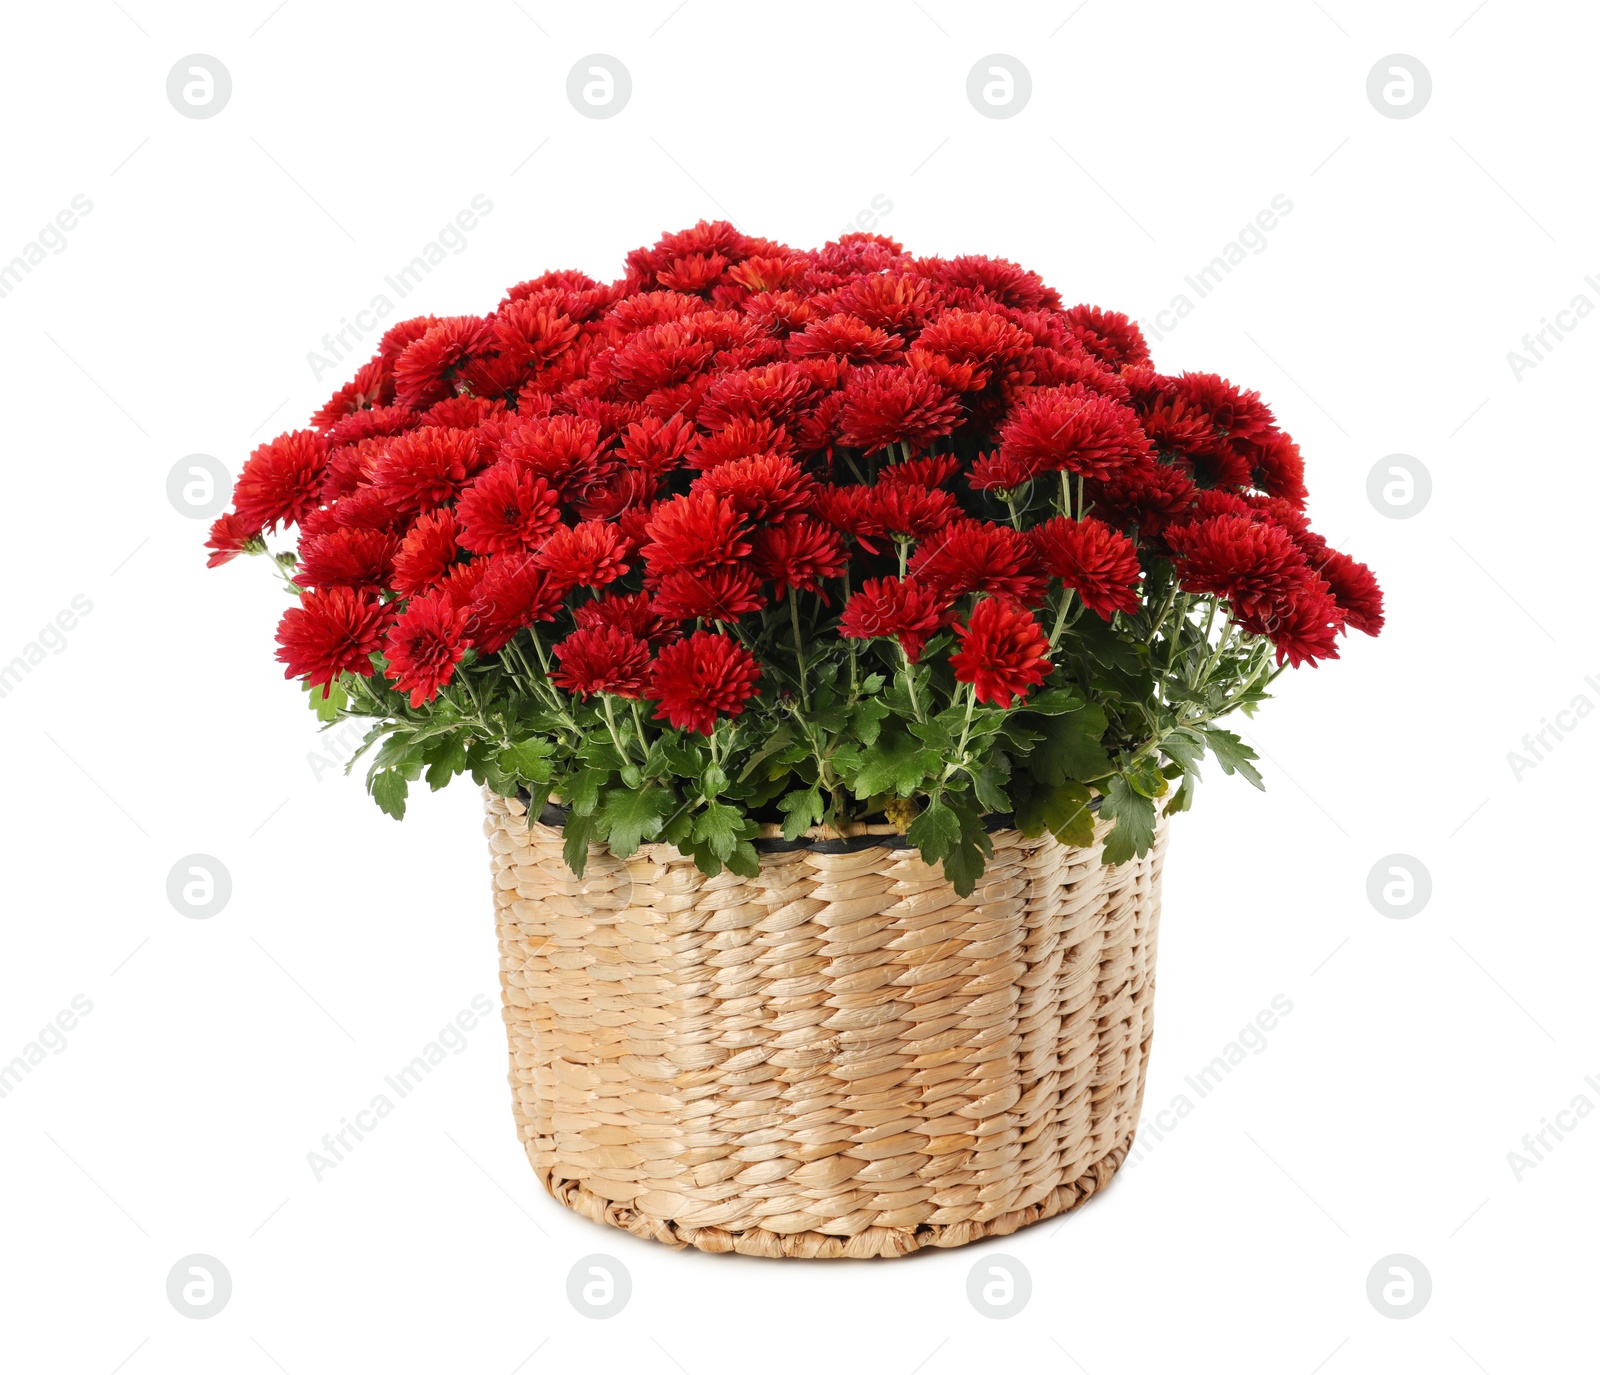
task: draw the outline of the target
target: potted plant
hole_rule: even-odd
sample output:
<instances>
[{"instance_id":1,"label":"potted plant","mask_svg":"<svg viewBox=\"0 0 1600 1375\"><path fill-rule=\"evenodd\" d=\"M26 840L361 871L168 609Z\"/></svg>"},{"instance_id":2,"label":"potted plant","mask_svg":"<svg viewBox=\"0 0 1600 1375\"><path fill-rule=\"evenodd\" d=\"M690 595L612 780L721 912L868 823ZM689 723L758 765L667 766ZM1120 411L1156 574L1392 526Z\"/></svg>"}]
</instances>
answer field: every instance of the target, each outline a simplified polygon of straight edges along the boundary
<instances>
[{"instance_id":1,"label":"potted plant","mask_svg":"<svg viewBox=\"0 0 1600 1375\"><path fill-rule=\"evenodd\" d=\"M1256 708L1284 668L1337 657L1342 632L1382 627L1382 597L1370 572L1308 529L1301 455L1258 396L1209 374L1162 375L1127 316L1063 302L1036 274L992 257L917 258L882 236L859 234L804 252L706 222L631 253L617 282L559 270L514 286L489 315L405 320L310 422L253 452L208 543L218 565L296 526L298 545L269 555L294 599L278 626L278 656L322 720L369 719L370 795L398 819L410 788L470 774L486 794L517 1123L532 1163L554 1196L588 1216L675 1244L779 1256L889 1255L1001 1233L1076 1205L1115 1172L1135 1132L1150 1037L1161 859L1169 817L1189 807L1204 755L1260 786L1252 751L1220 720Z\"/></svg>"}]
</instances>

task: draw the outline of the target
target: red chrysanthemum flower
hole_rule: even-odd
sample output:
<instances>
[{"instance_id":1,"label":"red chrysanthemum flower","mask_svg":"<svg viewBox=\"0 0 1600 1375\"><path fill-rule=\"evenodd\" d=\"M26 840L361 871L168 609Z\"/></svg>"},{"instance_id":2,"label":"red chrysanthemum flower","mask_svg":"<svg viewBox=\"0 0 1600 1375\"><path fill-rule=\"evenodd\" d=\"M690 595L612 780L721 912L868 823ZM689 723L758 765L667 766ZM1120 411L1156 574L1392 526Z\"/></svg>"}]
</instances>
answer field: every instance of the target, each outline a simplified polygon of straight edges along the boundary
<instances>
[{"instance_id":1,"label":"red chrysanthemum flower","mask_svg":"<svg viewBox=\"0 0 1600 1375\"><path fill-rule=\"evenodd\" d=\"M694 425L683 416L673 416L664 420L652 417L628 425L617 452L625 463L653 477L659 477L681 466L697 437Z\"/></svg>"},{"instance_id":2,"label":"red chrysanthemum flower","mask_svg":"<svg viewBox=\"0 0 1600 1375\"><path fill-rule=\"evenodd\" d=\"M1078 594L1084 605L1104 620L1110 620L1114 610L1133 615L1141 606L1137 585L1141 570L1133 540L1093 517L1076 521L1058 516L1027 532L1047 572Z\"/></svg>"},{"instance_id":3,"label":"red chrysanthemum flower","mask_svg":"<svg viewBox=\"0 0 1600 1375\"><path fill-rule=\"evenodd\" d=\"M614 626L646 641L654 649L681 637L676 624L659 614L649 595L643 592L629 594L612 592L578 606L573 613L576 626Z\"/></svg>"},{"instance_id":4,"label":"red chrysanthemum flower","mask_svg":"<svg viewBox=\"0 0 1600 1375\"><path fill-rule=\"evenodd\" d=\"M628 540L615 525L597 521L586 521L575 526L557 528L534 557L536 561L563 590L577 586L598 588L614 581L628 571Z\"/></svg>"},{"instance_id":5,"label":"red chrysanthemum flower","mask_svg":"<svg viewBox=\"0 0 1600 1375\"><path fill-rule=\"evenodd\" d=\"M609 624L579 628L552 648L561 665L550 677L556 685L582 698L597 692L632 698L642 697L649 678L650 650L645 640Z\"/></svg>"},{"instance_id":6,"label":"red chrysanthemum flower","mask_svg":"<svg viewBox=\"0 0 1600 1375\"><path fill-rule=\"evenodd\" d=\"M327 463L327 444L323 437L308 430L286 433L255 449L242 469L233 491L235 512L241 521L260 531L300 523L320 505L324 471Z\"/></svg>"},{"instance_id":7,"label":"red chrysanthemum flower","mask_svg":"<svg viewBox=\"0 0 1600 1375\"><path fill-rule=\"evenodd\" d=\"M655 660L646 695L658 704L655 716L678 728L710 736L719 714L735 717L743 712L745 703L753 696L761 676L756 660L742 645L727 636L699 630L687 638L662 649Z\"/></svg>"},{"instance_id":8,"label":"red chrysanthemum flower","mask_svg":"<svg viewBox=\"0 0 1600 1375\"><path fill-rule=\"evenodd\" d=\"M448 576L457 559L456 525L453 513L447 509L420 516L405 535L393 560L392 587L403 596L409 596L435 588Z\"/></svg>"},{"instance_id":9,"label":"red chrysanthemum flower","mask_svg":"<svg viewBox=\"0 0 1600 1375\"><path fill-rule=\"evenodd\" d=\"M842 576L847 559L842 539L831 526L811 516L801 515L790 518L778 525L758 530L753 538L753 563L760 577L773 583L776 596L783 600L790 588L822 594L822 579Z\"/></svg>"},{"instance_id":10,"label":"red chrysanthemum flower","mask_svg":"<svg viewBox=\"0 0 1600 1375\"><path fill-rule=\"evenodd\" d=\"M455 509L461 546L482 555L538 550L560 522L559 499L548 483L504 460L478 477L463 493Z\"/></svg>"},{"instance_id":11,"label":"red chrysanthemum flower","mask_svg":"<svg viewBox=\"0 0 1600 1375\"><path fill-rule=\"evenodd\" d=\"M779 521L792 514L810 509L817 483L790 458L764 455L731 461L712 468L694 482L691 492L710 492L726 498L736 511L753 523Z\"/></svg>"},{"instance_id":12,"label":"red chrysanthemum flower","mask_svg":"<svg viewBox=\"0 0 1600 1375\"><path fill-rule=\"evenodd\" d=\"M1235 617L1248 633L1268 636L1274 644L1279 665L1287 661L1293 667L1339 657L1338 637L1344 628L1344 615L1328 590L1328 585L1307 569L1303 568L1288 577L1270 599L1258 599L1246 607L1235 605Z\"/></svg>"},{"instance_id":13,"label":"red chrysanthemum flower","mask_svg":"<svg viewBox=\"0 0 1600 1375\"><path fill-rule=\"evenodd\" d=\"M471 477L485 465L477 437L472 432L428 427L393 437L374 466L373 483L394 510L408 517L436 508L454 499Z\"/></svg>"},{"instance_id":14,"label":"red chrysanthemum flower","mask_svg":"<svg viewBox=\"0 0 1600 1375\"><path fill-rule=\"evenodd\" d=\"M521 421L510 428L501 442L499 453L502 460L517 470L542 478L567 501L578 501L600 477L600 436L598 422L565 415L557 415Z\"/></svg>"},{"instance_id":15,"label":"red chrysanthemum flower","mask_svg":"<svg viewBox=\"0 0 1600 1375\"><path fill-rule=\"evenodd\" d=\"M214 569L243 553L258 554L267 550L258 527L253 527L235 513L229 512L218 517L210 528L206 547L212 551L207 561L207 566Z\"/></svg>"},{"instance_id":16,"label":"red chrysanthemum flower","mask_svg":"<svg viewBox=\"0 0 1600 1375\"><path fill-rule=\"evenodd\" d=\"M659 504L645 527L649 541L641 551L654 578L678 571L703 571L719 565L737 562L751 552L744 519L727 498L712 492L697 492Z\"/></svg>"},{"instance_id":17,"label":"red chrysanthemum flower","mask_svg":"<svg viewBox=\"0 0 1600 1375\"><path fill-rule=\"evenodd\" d=\"M385 359L375 357L359 369L352 380L343 386L313 415L311 423L317 430L326 431L343 419L363 410L389 405L395 394L394 377Z\"/></svg>"},{"instance_id":18,"label":"red chrysanthemum flower","mask_svg":"<svg viewBox=\"0 0 1600 1375\"><path fill-rule=\"evenodd\" d=\"M1013 412L1000 431L1001 452L1034 473L1062 470L1102 481L1150 455L1150 445L1133 410L1108 398L1074 386L1033 393Z\"/></svg>"},{"instance_id":19,"label":"red chrysanthemum flower","mask_svg":"<svg viewBox=\"0 0 1600 1375\"><path fill-rule=\"evenodd\" d=\"M1077 305L1065 311L1064 316L1073 338L1092 355L1113 368L1146 363L1150 357L1148 345L1137 325L1124 314L1089 305Z\"/></svg>"},{"instance_id":20,"label":"red chrysanthemum flower","mask_svg":"<svg viewBox=\"0 0 1600 1375\"><path fill-rule=\"evenodd\" d=\"M766 604L755 572L746 565L723 565L699 571L680 570L666 574L657 583L653 606L656 614L670 621L704 619L732 623L742 615L762 610Z\"/></svg>"},{"instance_id":21,"label":"red chrysanthemum flower","mask_svg":"<svg viewBox=\"0 0 1600 1375\"><path fill-rule=\"evenodd\" d=\"M943 599L931 588L915 580L888 577L866 580L848 601L839 623L839 633L846 638L862 639L895 636L911 663L917 662L927 641L943 623Z\"/></svg>"},{"instance_id":22,"label":"red chrysanthemum flower","mask_svg":"<svg viewBox=\"0 0 1600 1375\"><path fill-rule=\"evenodd\" d=\"M1168 528L1165 535L1181 585L1185 591L1219 596L1231 601L1242 615L1248 615L1259 605L1279 604L1306 573L1306 558L1289 533L1277 524L1240 514L1223 514Z\"/></svg>"},{"instance_id":23,"label":"red chrysanthemum flower","mask_svg":"<svg viewBox=\"0 0 1600 1375\"><path fill-rule=\"evenodd\" d=\"M361 591L378 592L388 585L392 562L401 542L386 532L354 528L335 528L327 533L304 539L299 550L299 568L294 579L299 586L322 589L343 585Z\"/></svg>"},{"instance_id":24,"label":"red chrysanthemum flower","mask_svg":"<svg viewBox=\"0 0 1600 1375\"><path fill-rule=\"evenodd\" d=\"M1015 698L1025 697L1030 688L1042 682L1051 670L1048 641L1032 615L1012 601L991 596L980 601L965 626L957 622L954 630L962 646L949 660L957 682L972 683L977 700L1008 709Z\"/></svg>"},{"instance_id":25,"label":"red chrysanthemum flower","mask_svg":"<svg viewBox=\"0 0 1600 1375\"><path fill-rule=\"evenodd\" d=\"M394 362L396 400L401 404L419 410L454 394L454 376L484 344L488 337L484 319L464 316L438 320L399 353Z\"/></svg>"},{"instance_id":26,"label":"red chrysanthemum flower","mask_svg":"<svg viewBox=\"0 0 1600 1375\"><path fill-rule=\"evenodd\" d=\"M995 491L999 493L1019 493L1040 471L1030 462L1025 462L1013 452L998 449L986 455L980 455L974 462L968 477L969 484L975 491Z\"/></svg>"},{"instance_id":27,"label":"red chrysanthemum flower","mask_svg":"<svg viewBox=\"0 0 1600 1375\"><path fill-rule=\"evenodd\" d=\"M409 704L413 709L436 698L441 688L449 683L467 648L468 613L440 591L413 598L388 633L384 648L388 661L387 676L398 691L409 694Z\"/></svg>"},{"instance_id":28,"label":"red chrysanthemum flower","mask_svg":"<svg viewBox=\"0 0 1600 1375\"><path fill-rule=\"evenodd\" d=\"M855 365L885 363L897 358L904 349L903 341L850 315L836 314L812 323L788 339L787 352L793 358L827 357Z\"/></svg>"},{"instance_id":29,"label":"red chrysanthemum flower","mask_svg":"<svg viewBox=\"0 0 1600 1375\"><path fill-rule=\"evenodd\" d=\"M375 598L346 587L304 593L298 605L288 609L281 618L276 637L279 648L275 657L286 665L285 677L302 679L322 688L325 698L334 679L347 671L370 677L373 671L369 656L380 648L388 614Z\"/></svg>"},{"instance_id":30,"label":"red chrysanthemum flower","mask_svg":"<svg viewBox=\"0 0 1600 1375\"><path fill-rule=\"evenodd\" d=\"M770 420L735 417L715 432L699 436L688 460L689 466L706 472L729 463L752 458L785 457L793 451L793 445L784 426Z\"/></svg>"},{"instance_id":31,"label":"red chrysanthemum flower","mask_svg":"<svg viewBox=\"0 0 1600 1375\"><path fill-rule=\"evenodd\" d=\"M904 483L929 488L941 488L954 477L959 470L960 463L956 456L949 454L923 456L917 459L886 465L878 475L879 483Z\"/></svg>"},{"instance_id":32,"label":"red chrysanthemum flower","mask_svg":"<svg viewBox=\"0 0 1600 1375\"><path fill-rule=\"evenodd\" d=\"M869 536L887 536L899 540L920 540L947 528L961 512L954 496L941 489L924 487L910 483L881 483L870 490L863 502L863 511Z\"/></svg>"},{"instance_id":33,"label":"red chrysanthemum flower","mask_svg":"<svg viewBox=\"0 0 1600 1375\"><path fill-rule=\"evenodd\" d=\"M1347 625L1369 635L1377 636L1385 622L1383 593L1368 566L1331 547L1320 537L1308 533L1297 541L1305 554L1311 571L1326 584Z\"/></svg>"},{"instance_id":34,"label":"red chrysanthemum flower","mask_svg":"<svg viewBox=\"0 0 1600 1375\"><path fill-rule=\"evenodd\" d=\"M844 386L839 439L847 446L868 451L880 449L901 441L915 448L925 447L934 439L950 433L960 421L961 408L956 396L926 373L898 367L881 366L862 369Z\"/></svg>"},{"instance_id":35,"label":"red chrysanthemum flower","mask_svg":"<svg viewBox=\"0 0 1600 1375\"><path fill-rule=\"evenodd\" d=\"M468 606L469 616L468 628L473 644L483 653L499 653L523 628L555 619L561 607L563 591L526 553L499 554L487 560L477 560L465 567L479 570Z\"/></svg>"},{"instance_id":36,"label":"red chrysanthemum flower","mask_svg":"<svg viewBox=\"0 0 1600 1375\"><path fill-rule=\"evenodd\" d=\"M1019 601L1028 606L1040 604L1048 581L1036 552L1025 536L1008 527L963 518L920 546L910 561L909 571L940 594L945 604L968 593L984 592Z\"/></svg>"}]
</instances>

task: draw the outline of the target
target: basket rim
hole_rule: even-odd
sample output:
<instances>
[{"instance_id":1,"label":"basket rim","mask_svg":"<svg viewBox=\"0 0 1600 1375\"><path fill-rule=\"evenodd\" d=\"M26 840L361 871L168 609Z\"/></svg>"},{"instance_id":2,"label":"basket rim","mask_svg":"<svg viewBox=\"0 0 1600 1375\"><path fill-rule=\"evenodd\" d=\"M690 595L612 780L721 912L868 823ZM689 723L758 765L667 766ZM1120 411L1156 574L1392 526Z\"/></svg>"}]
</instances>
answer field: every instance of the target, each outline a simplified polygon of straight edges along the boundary
<instances>
[{"instance_id":1,"label":"basket rim","mask_svg":"<svg viewBox=\"0 0 1600 1375\"><path fill-rule=\"evenodd\" d=\"M826 833L821 827L814 827L804 836L791 840L778 835L760 835L749 842L758 853L781 853L802 850L823 855L847 854L870 848L894 850L916 848L906 835L887 824L871 824L843 837ZM548 800L538 818L540 824L556 830L564 830L570 808L562 804ZM987 833L1016 829L1015 813L987 813L982 820ZM517 799L526 807L532 795L525 789L518 789ZM1102 799L1101 795L1095 795L1088 804L1092 812L1098 812Z\"/></svg>"}]
</instances>

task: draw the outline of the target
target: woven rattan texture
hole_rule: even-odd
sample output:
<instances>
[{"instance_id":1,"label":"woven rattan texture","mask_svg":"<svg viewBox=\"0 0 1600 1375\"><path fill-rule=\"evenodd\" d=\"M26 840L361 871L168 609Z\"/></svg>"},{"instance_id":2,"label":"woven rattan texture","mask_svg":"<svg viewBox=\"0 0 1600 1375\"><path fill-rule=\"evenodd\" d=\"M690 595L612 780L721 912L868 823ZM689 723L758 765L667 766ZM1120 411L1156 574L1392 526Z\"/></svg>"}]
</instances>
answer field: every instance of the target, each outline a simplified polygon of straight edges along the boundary
<instances>
[{"instance_id":1,"label":"woven rattan texture","mask_svg":"<svg viewBox=\"0 0 1600 1375\"><path fill-rule=\"evenodd\" d=\"M774 1257L886 1257L998 1235L1076 1206L1107 1182L1127 1153L1137 1122L1151 1035L1164 825L1147 857L1108 869L1094 850L1002 830L977 892L964 900L910 849L763 854L757 878L706 877L669 845L646 845L626 862L593 845L581 881L564 866L560 831L528 823L518 802L486 797L516 1122L534 1169L552 1195L584 1216L669 1244Z\"/></svg>"}]
</instances>

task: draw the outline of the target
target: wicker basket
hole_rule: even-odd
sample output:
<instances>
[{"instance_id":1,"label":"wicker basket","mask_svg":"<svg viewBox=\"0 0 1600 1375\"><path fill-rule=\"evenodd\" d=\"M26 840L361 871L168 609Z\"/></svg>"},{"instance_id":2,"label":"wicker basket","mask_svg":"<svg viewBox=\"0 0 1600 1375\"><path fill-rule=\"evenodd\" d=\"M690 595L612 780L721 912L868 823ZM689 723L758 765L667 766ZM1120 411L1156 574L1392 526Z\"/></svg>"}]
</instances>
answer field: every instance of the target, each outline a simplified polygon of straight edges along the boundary
<instances>
[{"instance_id":1,"label":"wicker basket","mask_svg":"<svg viewBox=\"0 0 1600 1375\"><path fill-rule=\"evenodd\" d=\"M647 845L625 863L594 845L581 881L563 865L560 830L528 822L519 802L486 797L516 1121L533 1167L553 1197L586 1217L673 1245L772 1257L885 1257L1002 1234L1077 1206L1111 1179L1137 1127L1151 1034L1164 824L1145 858L1107 869L1098 852L1000 830L979 890L965 900L896 836L871 836L763 852L758 878L706 877L669 845Z\"/></svg>"}]
</instances>

